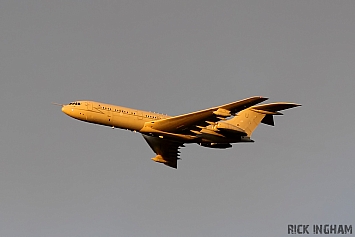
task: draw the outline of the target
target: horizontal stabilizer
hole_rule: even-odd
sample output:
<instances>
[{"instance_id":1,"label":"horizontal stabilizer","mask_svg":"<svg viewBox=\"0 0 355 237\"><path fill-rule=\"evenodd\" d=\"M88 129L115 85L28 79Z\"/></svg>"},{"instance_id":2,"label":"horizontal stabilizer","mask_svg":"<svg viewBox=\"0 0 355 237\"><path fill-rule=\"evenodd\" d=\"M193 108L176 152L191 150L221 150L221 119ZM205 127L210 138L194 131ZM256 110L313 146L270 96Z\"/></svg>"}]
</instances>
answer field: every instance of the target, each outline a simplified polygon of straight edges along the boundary
<instances>
[{"instance_id":1,"label":"horizontal stabilizer","mask_svg":"<svg viewBox=\"0 0 355 237\"><path fill-rule=\"evenodd\" d=\"M289 109L294 107L301 106L300 104L283 102L277 102L275 103L266 104L253 106L250 108L255 112L260 113L265 115L265 116L261 121L261 123L266 124L272 126L274 126L274 120L273 115L284 115L281 113L277 111Z\"/></svg>"},{"instance_id":2,"label":"horizontal stabilizer","mask_svg":"<svg viewBox=\"0 0 355 237\"><path fill-rule=\"evenodd\" d=\"M268 115L284 115L282 113L275 111L276 112L271 111L261 110L255 109L251 109L255 112L256 112Z\"/></svg>"},{"instance_id":3,"label":"horizontal stabilizer","mask_svg":"<svg viewBox=\"0 0 355 237\"><path fill-rule=\"evenodd\" d=\"M264 114L268 114L267 112L271 112L278 113L278 111L289 109L295 107L300 106L302 105L294 103L280 102L275 102L277 103L273 103L260 105L253 106L251 107L253 110L264 111L267 113Z\"/></svg>"}]
</instances>

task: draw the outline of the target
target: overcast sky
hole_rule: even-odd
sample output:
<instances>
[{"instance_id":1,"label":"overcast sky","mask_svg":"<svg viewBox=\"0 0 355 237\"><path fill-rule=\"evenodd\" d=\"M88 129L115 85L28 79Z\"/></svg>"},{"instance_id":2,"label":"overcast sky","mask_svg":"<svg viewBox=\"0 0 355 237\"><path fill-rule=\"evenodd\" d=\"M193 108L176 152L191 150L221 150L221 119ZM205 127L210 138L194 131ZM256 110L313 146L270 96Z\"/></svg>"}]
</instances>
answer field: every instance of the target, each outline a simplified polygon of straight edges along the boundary
<instances>
[{"instance_id":1,"label":"overcast sky","mask_svg":"<svg viewBox=\"0 0 355 237\"><path fill-rule=\"evenodd\" d=\"M346 224L355 226L355 160L354 155L355 123L355 1L231 1L189 0L175 1L159 0L137 1L30 1L0 0L0 7L0 133L0 236L52 236L287 236L287 224ZM152 161L155 155L140 134L81 122L67 116L50 102L67 103L77 100L94 100L139 109L177 115L243 99L255 95L270 97L270 102L282 101L299 103L304 106L285 111L285 116L276 117L276 127L261 125L253 134L254 144L235 144L232 149L218 150L192 145L183 148L177 171Z\"/></svg>"}]
</instances>

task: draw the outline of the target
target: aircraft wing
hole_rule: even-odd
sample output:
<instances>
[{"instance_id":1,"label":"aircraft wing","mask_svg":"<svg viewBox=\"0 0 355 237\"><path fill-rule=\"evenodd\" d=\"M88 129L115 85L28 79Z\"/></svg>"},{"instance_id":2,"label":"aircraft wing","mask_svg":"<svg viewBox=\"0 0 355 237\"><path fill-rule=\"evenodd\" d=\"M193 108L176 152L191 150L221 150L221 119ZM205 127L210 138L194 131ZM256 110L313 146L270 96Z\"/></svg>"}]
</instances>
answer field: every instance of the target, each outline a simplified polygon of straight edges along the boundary
<instances>
[{"instance_id":1,"label":"aircraft wing","mask_svg":"<svg viewBox=\"0 0 355 237\"><path fill-rule=\"evenodd\" d=\"M179 153L181 153L177 150L181 147L184 147L183 143L173 141L156 137L154 137L142 134L144 138L152 149L157 155L156 157L152 158L152 160L166 165L173 168L177 168L177 160L181 158L179 158Z\"/></svg>"},{"instance_id":2,"label":"aircraft wing","mask_svg":"<svg viewBox=\"0 0 355 237\"><path fill-rule=\"evenodd\" d=\"M238 101L215 107L199 111L181 115L175 116L169 118L148 122L145 123L144 127L141 132L146 133L157 131L172 132L177 132L190 131L191 128L195 126L205 126L209 125L209 122L215 122L230 116L234 116L234 114L249 107L257 104L268 99L268 98L257 96L252 97Z\"/></svg>"}]
</instances>

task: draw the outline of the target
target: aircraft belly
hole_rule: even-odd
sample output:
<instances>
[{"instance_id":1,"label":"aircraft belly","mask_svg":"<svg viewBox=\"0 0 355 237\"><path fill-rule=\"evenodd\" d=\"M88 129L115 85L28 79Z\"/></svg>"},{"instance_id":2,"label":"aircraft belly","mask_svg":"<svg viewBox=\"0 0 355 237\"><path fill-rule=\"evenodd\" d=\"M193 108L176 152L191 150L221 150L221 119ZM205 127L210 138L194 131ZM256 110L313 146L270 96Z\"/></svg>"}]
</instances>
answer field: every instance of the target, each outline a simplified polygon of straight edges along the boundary
<instances>
[{"instance_id":1,"label":"aircraft belly","mask_svg":"<svg viewBox=\"0 0 355 237\"><path fill-rule=\"evenodd\" d=\"M121 114L114 115L113 119L113 123L112 126L119 128L127 129L132 130L138 131L143 128L144 124L144 121L140 120L137 116L130 115L126 115L119 113Z\"/></svg>"},{"instance_id":2,"label":"aircraft belly","mask_svg":"<svg viewBox=\"0 0 355 237\"><path fill-rule=\"evenodd\" d=\"M140 120L138 120L135 116L112 114L108 114L91 111L87 113L86 120L87 122L94 123L106 126L110 126L123 129L126 129L139 131L144 125L144 121Z\"/></svg>"}]
</instances>

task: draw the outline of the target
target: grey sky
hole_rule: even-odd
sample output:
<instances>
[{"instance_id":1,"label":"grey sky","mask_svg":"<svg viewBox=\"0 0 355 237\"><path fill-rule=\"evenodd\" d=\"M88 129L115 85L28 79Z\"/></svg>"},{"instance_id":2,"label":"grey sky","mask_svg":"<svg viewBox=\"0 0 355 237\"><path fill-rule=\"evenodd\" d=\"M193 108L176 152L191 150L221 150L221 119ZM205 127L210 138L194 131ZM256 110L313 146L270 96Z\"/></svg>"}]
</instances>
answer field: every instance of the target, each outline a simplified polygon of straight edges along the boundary
<instances>
[{"instance_id":1,"label":"grey sky","mask_svg":"<svg viewBox=\"0 0 355 237\"><path fill-rule=\"evenodd\" d=\"M13 1L1 0L0 5L0 97L1 101L0 150L0 236L287 236L287 224L355 224L354 153L355 129L354 123L355 53L355 1L349 1L127 1ZM149 160L154 154L139 134L75 121L65 115L50 102L67 103L74 100L93 100L175 115L219 105L255 95L268 96L271 102L278 101L296 102L304 106L284 112L286 116L276 117L276 127L261 125L253 134L254 144L238 144L227 150L215 150L192 145L183 148L178 171Z\"/></svg>"}]
</instances>

